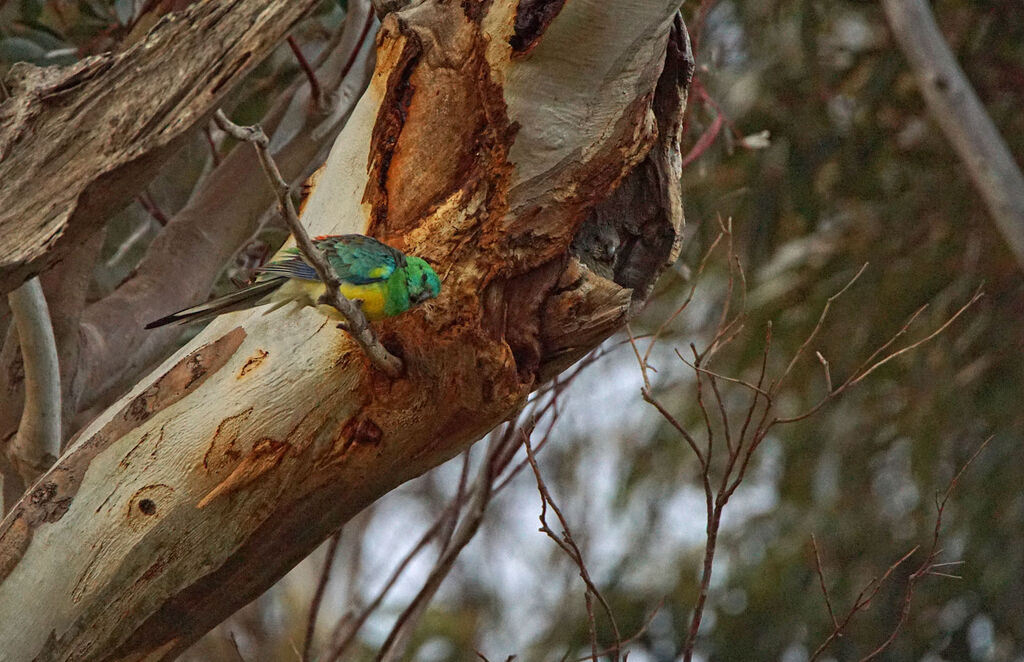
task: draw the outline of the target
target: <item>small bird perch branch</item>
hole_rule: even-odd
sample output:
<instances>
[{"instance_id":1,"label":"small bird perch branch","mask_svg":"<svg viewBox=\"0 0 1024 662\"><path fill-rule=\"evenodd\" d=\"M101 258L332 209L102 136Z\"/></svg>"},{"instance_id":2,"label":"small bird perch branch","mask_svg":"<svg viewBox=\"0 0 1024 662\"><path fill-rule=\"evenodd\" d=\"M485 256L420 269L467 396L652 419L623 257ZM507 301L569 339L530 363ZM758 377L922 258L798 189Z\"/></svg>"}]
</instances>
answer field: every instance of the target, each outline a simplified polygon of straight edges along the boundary
<instances>
[{"instance_id":1,"label":"small bird perch branch","mask_svg":"<svg viewBox=\"0 0 1024 662\"><path fill-rule=\"evenodd\" d=\"M341 281L322 253L313 243L300 221L291 197L291 187L283 178L269 150L269 139L259 125L243 127L232 123L221 110L217 110L213 118L220 128L237 140L250 143L254 146L265 173L277 195L281 213L295 238L298 247L316 271L326 288L320 302L332 306L339 311L346 321L345 328L362 348L375 366L390 376L397 377L402 371L402 362L388 351L379 341L361 310L340 292Z\"/></svg>"}]
</instances>

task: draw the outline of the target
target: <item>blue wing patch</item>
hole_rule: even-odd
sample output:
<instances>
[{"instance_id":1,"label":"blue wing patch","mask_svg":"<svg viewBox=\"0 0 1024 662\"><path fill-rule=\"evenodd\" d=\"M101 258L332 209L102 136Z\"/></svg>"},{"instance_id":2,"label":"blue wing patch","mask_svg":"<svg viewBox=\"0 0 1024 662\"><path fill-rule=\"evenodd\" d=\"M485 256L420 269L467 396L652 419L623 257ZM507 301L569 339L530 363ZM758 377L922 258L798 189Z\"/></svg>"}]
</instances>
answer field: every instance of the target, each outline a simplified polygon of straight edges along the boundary
<instances>
[{"instance_id":1,"label":"blue wing patch","mask_svg":"<svg viewBox=\"0 0 1024 662\"><path fill-rule=\"evenodd\" d=\"M341 280L350 284L363 285L387 280L397 269L406 267L406 258L403 253L370 237L355 234L316 237L314 244L325 253L328 261ZM292 257L270 263L257 270L262 274L309 280L320 280L313 267L306 262L301 252L295 247L290 247L282 251Z\"/></svg>"},{"instance_id":2,"label":"blue wing patch","mask_svg":"<svg viewBox=\"0 0 1024 662\"><path fill-rule=\"evenodd\" d=\"M319 280L319 277L314 268L299 257L293 257L285 260L275 261L267 264L257 270L262 275L267 275L273 277L280 276L308 280Z\"/></svg>"}]
</instances>

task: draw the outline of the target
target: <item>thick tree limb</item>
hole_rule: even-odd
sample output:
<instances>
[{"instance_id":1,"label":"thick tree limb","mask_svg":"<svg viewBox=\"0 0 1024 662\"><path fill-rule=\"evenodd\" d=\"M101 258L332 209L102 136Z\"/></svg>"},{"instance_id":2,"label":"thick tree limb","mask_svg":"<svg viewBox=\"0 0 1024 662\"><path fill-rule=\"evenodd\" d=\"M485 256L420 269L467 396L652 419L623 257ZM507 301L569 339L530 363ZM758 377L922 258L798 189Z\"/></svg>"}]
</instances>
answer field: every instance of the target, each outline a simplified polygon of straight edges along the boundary
<instances>
[{"instance_id":1,"label":"thick tree limb","mask_svg":"<svg viewBox=\"0 0 1024 662\"><path fill-rule=\"evenodd\" d=\"M402 363L383 347L370 327L366 318L353 302L340 293L341 280L330 266L325 256L313 243L298 217L291 195L291 187L282 176L269 150L269 139L259 126L240 127L232 122L219 110L213 115L218 127L239 141L252 143L269 183L277 196L279 209L299 248L310 263L325 286L321 302L332 306L340 312L346 321L346 329L376 366L389 376L396 377L401 373Z\"/></svg>"},{"instance_id":2,"label":"thick tree limb","mask_svg":"<svg viewBox=\"0 0 1024 662\"><path fill-rule=\"evenodd\" d=\"M280 2L273 0L223 0L193 4L184 12L164 17L143 40L123 52L87 58L69 67L42 69L20 63L13 68L7 81L13 95L0 106L0 226L0 294L4 294L49 265L104 224L109 215L132 199L146 184L166 157L180 145L181 138L216 107L231 86L278 44L314 1Z\"/></svg>"},{"instance_id":3,"label":"thick tree limb","mask_svg":"<svg viewBox=\"0 0 1024 662\"><path fill-rule=\"evenodd\" d=\"M894 35L908 60L932 115L963 162L973 182L1019 265L1024 269L1024 176L938 28L931 10L925 0L883 0L882 4Z\"/></svg>"},{"instance_id":4,"label":"thick tree limb","mask_svg":"<svg viewBox=\"0 0 1024 662\"><path fill-rule=\"evenodd\" d=\"M189 201L158 235L131 277L114 292L89 307L82 318L83 345L79 371L85 383L77 404L81 410L106 405L125 392L140 375L174 350L181 331L174 326L145 331L144 323L195 302L209 291L226 262L256 230L262 214L273 204L274 192L261 184L260 164L247 149L236 149L202 182ZM305 177L321 161L368 81L373 65L372 33L363 28L372 15L368 0L352 0L340 42L317 68L318 77L333 102L329 116L310 115L307 84L277 101L262 123L273 131L274 157L286 180L294 184ZM245 195L238 195L239 182L247 182Z\"/></svg>"},{"instance_id":5,"label":"thick tree limb","mask_svg":"<svg viewBox=\"0 0 1024 662\"><path fill-rule=\"evenodd\" d=\"M439 265L444 285L440 298L374 326L385 344L402 358L406 368L397 380L376 372L351 338L339 333L314 310L223 315L84 430L61 459L0 525L0 638L10 659L170 659L215 624L261 592L347 520L385 492L456 454L519 409L557 356L600 340L632 305L630 289L589 269L581 269L569 246L587 216L660 147L661 113L681 113L688 53L668 46L677 3L644 1L573 0L548 11L543 22L519 15L532 10L516 0L493 0L491 3L424 1L385 18L378 38L377 72L336 143L304 210L303 222L314 233L367 233ZM638 268L630 283L647 283L672 254L677 226L665 238L648 241L642 227L634 228L650 251L646 258L622 258ZM653 230L681 216L677 209L645 216ZM643 177L656 199L671 200L659 187L678 183ZM572 311L572 330L551 326ZM37 604L24 604L25 593L41 596Z\"/></svg>"},{"instance_id":6,"label":"thick tree limb","mask_svg":"<svg viewBox=\"0 0 1024 662\"><path fill-rule=\"evenodd\" d=\"M30 484L49 467L60 453L61 433L61 395L60 372L52 324L42 286L38 278L32 278L7 296L16 326L24 369L25 394L23 411L18 431L6 450L9 459L20 475L24 485Z\"/></svg>"}]
</instances>

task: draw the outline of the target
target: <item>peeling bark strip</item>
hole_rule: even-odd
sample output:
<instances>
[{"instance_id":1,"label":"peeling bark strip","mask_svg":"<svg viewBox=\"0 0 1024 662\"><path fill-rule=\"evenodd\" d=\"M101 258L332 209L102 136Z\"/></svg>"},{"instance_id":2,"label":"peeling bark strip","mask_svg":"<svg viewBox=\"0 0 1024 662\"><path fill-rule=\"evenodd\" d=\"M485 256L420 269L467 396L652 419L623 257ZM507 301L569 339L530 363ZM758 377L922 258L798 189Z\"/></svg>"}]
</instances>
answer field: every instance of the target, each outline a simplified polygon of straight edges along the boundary
<instances>
[{"instance_id":1,"label":"peeling bark strip","mask_svg":"<svg viewBox=\"0 0 1024 662\"><path fill-rule=\"evenodd\" d=\"M244 340L246 333L242 328L237 328L210 344L200 347L187 355L142 393L135 397L110 421L86 440L72 443L75 452L68 455L45 475L30 492L27 499L20 501L0 526L0 581L7 577L17 564L37 529L45 524L59 521L69 509L92 459L126 434L149 420L152 416L184 398L196 390L228 361Z\"/></svg>"},{"instance_id":2,"label":"peeling bark strip","mask_svg":"<svg viewBox=\"0 0 1024 662\"><path fill-rule=\"evenodd\" d=\"M234 355L221 370L203 372L187 360L147 376L145 384L175 384L182 395L172 411L156 417L146 413L167 404L157 396L124 399L42 479L58 486L70 466L78 473L77 491L58 492L82 501L45 526L39 522L55 510L24 500L0 540L13 564L0 586L0 657L46 661L169 660L241 606L256 597L350 518L389 490L456 455L518 410L538 384L592 348L626 319L673 253L682 219L677 178L679 158L677 135L686 79L674 69L678 48L665 55L678 0L566 1L525 58L510 49L520 2L421 0L383 20L374 79L339 137L305 206L303 221L313 235L367 231L434 263L444 282L440 297L399 317L375 324L384 344L401 354L407 370L394 381L369 369L351 340L313 310L242 313L214 322L192 341L192 349L246 329L229 344ZM579 238L574 256L569 245L585 219L591 237L611 236L616 253L624 232L633 247L606 265L607 278L587 266L595 243ZM36 604L23 605L25 594L46 596Z\"/></svg>"},{"instance_id":3,"label":"peeling bark strip","mask_svg":"<svg viewBox=\"0 0 1024 662\"><path fill-rule=\"evenodd\" d=\"M509 43L516 55L524 55L530 52L540 40L547 28L561 10L567 0L519 0L515 18L514 31Z\"/></svg>"},{"instance_id":4,"label":"peeling bark strip","mask_svg":"<svg viewBox=\"0 0 1024 662\"><path fill-rule=\"evenodd\" d=\"M222 95L285 36L315 1L280 2L276 0L221 0L217 2L196 2L184 11L164 17L145 38L123 52L90 57L67 67L38 68L27 64L15 64L6 81L13 95L0 105L0 271L0 296L18 286L22 281L46 268L101 227L108 217L133 198L190 131L219 104Z\"/></svg>"}]
</instances>

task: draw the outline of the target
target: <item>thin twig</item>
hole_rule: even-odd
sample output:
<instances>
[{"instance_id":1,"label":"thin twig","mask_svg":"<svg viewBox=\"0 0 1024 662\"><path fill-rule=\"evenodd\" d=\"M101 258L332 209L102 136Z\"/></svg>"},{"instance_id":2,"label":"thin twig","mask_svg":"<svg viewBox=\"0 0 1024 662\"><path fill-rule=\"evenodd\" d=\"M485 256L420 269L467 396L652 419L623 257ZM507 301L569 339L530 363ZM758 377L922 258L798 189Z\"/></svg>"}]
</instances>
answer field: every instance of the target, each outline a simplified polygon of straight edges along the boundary
<instances>
[{"instance_id":1,"label":"thin twig","mask_svg":"<svg viewBox=\"0 0 1024 662\"><path fill-rule=\"evenodd\" d=\"M462 549L471 541L478 531L491 498L493 486L493 459L500 452L497 444L490 448L471 490L465 516L459 524L448 546L439 557L419 592L402 613L397 620L375 659L379 662L387 662L397 658L400 644L406 639L414 624L451 570Z\"/></svg>"},{"instance_id":2,"label":"thin twig","mask_svg":"<svg viewBox=\"0 0 1024 662\"><path fill-rule=\"evenodd\" d=\"M962 306L959 310L937 329L925 337L905 347L890 354L870 367L850 382L851 386L857 384L883 365L899 356L915 349L935 338L943 332L969 308L985 295L979 290L972 297L967 303Z\"/></svg>"},{"instance_id":3,"label":"thin twig","mask_svg":"<svg viewBox=\"0 0 1024 662\"><path fill-rule=\"evenodd\" d=\"M892 573L916 552L921 546L915 546L892 564L889 567L881 577L872 578L860 592L844 618L810 657L808 662L815 662L832 642L842 636L842 633L856 614L867 609Z\"/></svg>"},{"instance_id":4,"label":"thin twig","mask_svg":"<svg viewBox=\"0 0 1024 662\"><path fill-rule=\"evenodd\" d=\"M340 660L354 640L362 626L380 605L388 593L414 558L433 541L448 519L457 515L456 501L452 501L442 512L429 528L424 533L416 544L406 555L391 574L376 596L346 628L344 635L334 644L331 650L320 658L328 662L333 662Z\"/></svg>"},{"instance_id":5,"label":"thin twig","mask_svg":"<svg viewBox=\"0 0 1024 662\"><path fill-rule=\"evenodd\" d=\"M775 383L773 391L777 392L807 348L822 328L833 303L852 287L869 265L865 262L851 279L840 290L829 297L828 298L819 316L817 323L805 340L793 356L783 372Z\"/></svg>"},{"instance_id":6,"label":"thin twig","mask_svg":"<svg viewBox=\"0 0 1024 662\"><path fill-rule=\"evenodd\" d=\"M170 219L160 208L148 190L145 190L136 197L140 204L151 217L162 227L167 225Z\"/></svg>"},{"instance_id":7,"label":"thin twig","mask_svg":"<svg viewBox=\"0 0 1024 662\"><path fill-rule=\"evenodd\" d=\"M360 51L374 23L376 17L373 11L369 11L356 45L340 71L339 80L343 80L347 75L353 66Z\"/></svg>"},{"instance_id":8,"label":"thin twig","mask_svg":"<svg viewBox=\"0 0 1024 662\"><path fill-rule=\"evenodd\" d=\"M821 559L815 537L812 533L811 538L811 542L815 558L815 565L819 583L834 630L839 631L839 624L834 613L829 594L827 589Z\"/></svg>"},{"instance_id":9,"label":"thin twig","mask_svg":"<svg viewBox=\"0 0 1024 662\"><path fill-rule=\"evenodd\" d=\"M214 120L221 129L236 139L251 143L256 150L262 166L276 193L282 213L296 241L297 246L314 269L325 286L325 291L319 302L335 307L346 320L346 330L361 347L374 365L394 379L400 375L403 367L401 361L393 355L380 343L361 310L340 292L340 280L319 249L315 246L299 220L291 195L291 187L283 178L269 151L269 140L259 125L241 127L231 122L222 111L218 110L214 115Z\"/></svg>"},{"instance_id":10,"label":"thin twig","mask_svg":"<svg viewBox=\"0 0 1024 662\"><path fill-rule=\"evenodd\" d=\"M319 113L323 113L326 108L323 90L316 73L314 69L302 52L300 47L293 36L288 36L286 40L306 78L310 88L310 97L314 110Z\"/></svg>"},{"instance_id":11,"label":"thin twig","mask_svg":"<svg viewBox=\"0 0 1024 662\"><path fill-rule=\"evenodd\" d=\"M923 338L902 348L883 355L884 352L909 331L910 327L927 306L917 309L897 332L881 346L877 349L838 387L829 389L823 397L809 409L800 414L789 417L774 419L771 425L787 424L804 420L818 411L826 404L840 395L849 388L858 384L883 365L896 358L929 342L942 333L966 311L985 295L979 290L962 306L938 328Z\"/></svg>"},{"instance_id":12,"label":"thin twig","mask_svg":"<svg viewBox=\"0 0 1024 662\"><path fill-rule=\"evenodd\" d=\"M316 589L310 606L303 646L301 657L302 662L310 662L317 620L321 603L330 577L333 564L341 538L341 530L338 530L330 539Z\"/></svg>"},{"instance_id":13,"label":"thin twig","mask_svg":"<svg viewBox=\"0 0 1024 662\"><path fill-rule=\"evenodd\" d=\"M542 499L542 511L540 515L541 530L559 546L574 562L587 588L586 596L592 639L592 647L595 660L597 655L595 627L593 620L593 612L589 602L591 596L597 599L603 609L612 629L614 640L614 645L611 651L612 660L619 660L622 646L622 638L610 606L592 579L582 557L582 553L573 538L567 521L551 495L537 465L533 450L528 439L523 439L529 463L534 473L538 490ZM546 511L549 506L556 516L562 529L561 536L556 535L550 528L546 520Z\"/></svg>"},{"instance_id":14,"label":"thin twig","mask_svg":"<svg viewBox=\"0 0 1024 662\"><path fill-rule=\"evenodd\" d=\"M987 437L950 481L942 498L936 502L937 509L935 522L928 552L922 562L909 576L906 581L899 615L891 631L884 641L868 654L860 659L860 662L868 662L880 656L893 643L905 624L910 612L911 605L917 583L926 576L935 576L958 579L956 575L935 571L936 568L960 565L961 561L937 563L936 561L941 551L938 546L944 512L949 499L964 473L991 441L992 437ZM917 546L892 565L880 579L872 581L861 593L842 622L837 623L833 615L833 630L821 645L816 649L809 662L814 662L834 640L838 638L855 615L868 607L883 583L899 565L918 550L921 546ZM873 589L867 594L869 588Z\"/></svg>"},{"instance_id":15,"label":"thin twig","mask_svg":"<svg viewBox=\"0 0 1024 662\"><path fill-rule=\"evenodd\" d=\"M247 662L246 658L242 654L234 631L229 631L229 639L232 645L234 652L236 656L240 662Z\"/></svg>"}]
</instances>

